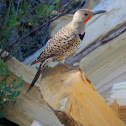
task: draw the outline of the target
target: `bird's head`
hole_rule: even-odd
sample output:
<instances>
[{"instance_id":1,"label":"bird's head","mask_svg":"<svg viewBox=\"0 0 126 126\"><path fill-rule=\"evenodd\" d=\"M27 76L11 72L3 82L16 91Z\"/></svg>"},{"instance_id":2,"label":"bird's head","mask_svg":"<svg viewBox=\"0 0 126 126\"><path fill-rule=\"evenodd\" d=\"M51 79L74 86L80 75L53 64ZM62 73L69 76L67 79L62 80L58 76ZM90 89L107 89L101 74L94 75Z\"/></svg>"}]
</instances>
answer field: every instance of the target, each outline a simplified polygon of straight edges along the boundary
<instances>
[{"instance_id":1,"label":"bird's head","mask_svg":"<svg viewBox=\"0 0 126 126\"><path fill-rule=\"evenodd\" d=\"M83 22L86 23L94 16L98 14L104 13L107 11L104 10L94 11L87 9L81 9L77 11L76 11L73 17L73 20L79 23Z\"/></svg>"}]
</instances>

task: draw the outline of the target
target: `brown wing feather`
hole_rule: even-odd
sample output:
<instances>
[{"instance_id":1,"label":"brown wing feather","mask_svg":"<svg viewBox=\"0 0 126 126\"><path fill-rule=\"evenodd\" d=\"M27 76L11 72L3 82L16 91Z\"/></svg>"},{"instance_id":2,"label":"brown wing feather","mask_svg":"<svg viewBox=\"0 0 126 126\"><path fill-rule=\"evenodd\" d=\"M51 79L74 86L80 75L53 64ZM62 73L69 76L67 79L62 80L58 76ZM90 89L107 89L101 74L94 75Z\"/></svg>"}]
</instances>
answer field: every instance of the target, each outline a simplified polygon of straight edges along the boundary
<instances>
[{"instance_id":1,"label":"brown wing feather","mask_svg":"<svg viewBox=\"0 0 126 126\"><path fill-rule=\"evenodd\" d=\"M42 51L40 55L39 55L37 59L32 62L31 65L41 62L42 62L49 57L47 54L47 49L46 48L48 47L48 43L51 42L52 39L49 39L45 47Z\"/></svg>"},{"instance_id":2,"label":"brown wing feather","mask_svg":"<svg viewBox=\"0 0 126 126\"><path fill-rule=\"evenodd\" d=\"M43 61L48 58L44 58L42 59L33 61L31 64L32 65Z\"/></svg>"}]
</instances>

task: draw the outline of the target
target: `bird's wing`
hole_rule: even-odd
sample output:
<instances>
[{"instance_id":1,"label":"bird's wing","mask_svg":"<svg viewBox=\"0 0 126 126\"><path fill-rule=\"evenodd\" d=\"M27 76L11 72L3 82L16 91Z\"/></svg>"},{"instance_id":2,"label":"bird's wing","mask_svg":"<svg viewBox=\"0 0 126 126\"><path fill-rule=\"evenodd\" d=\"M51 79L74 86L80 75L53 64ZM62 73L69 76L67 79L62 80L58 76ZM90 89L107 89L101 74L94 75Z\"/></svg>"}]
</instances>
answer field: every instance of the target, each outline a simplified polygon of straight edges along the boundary
<instances>
[{"instance_id":1,"label":"bird's wing","mask_svg":"<svg viewBox=\"0 0 126 126\"><path fill-rule=\"evenodd\" d=\"M45 47L40 54L37 59L32 62L31 65L41 62L42 62L48 58L49 57L50 57L49 53L47 51L49 44L50 43L52 42L52 39L49 39L46 44Z\"/></svg>"},{"instance_id":2,"label":"bird's wing","mask_svg":"<svg viewBox=\"0 0 126 126\"><path fill-rule=\"evenodd\" d=\"M65 28L66 29L61 29L55 36L54 38L50 39L47 43L45 47L37 59L38 60L36 60L31 64L37 64L35 63L41 62L50 57L58 55L60 56L63 52L68 50L69 48L73 43L74 42L78 40L79 36L71 30L71 32L69 29Z\"/></svg>"}]
</instances>

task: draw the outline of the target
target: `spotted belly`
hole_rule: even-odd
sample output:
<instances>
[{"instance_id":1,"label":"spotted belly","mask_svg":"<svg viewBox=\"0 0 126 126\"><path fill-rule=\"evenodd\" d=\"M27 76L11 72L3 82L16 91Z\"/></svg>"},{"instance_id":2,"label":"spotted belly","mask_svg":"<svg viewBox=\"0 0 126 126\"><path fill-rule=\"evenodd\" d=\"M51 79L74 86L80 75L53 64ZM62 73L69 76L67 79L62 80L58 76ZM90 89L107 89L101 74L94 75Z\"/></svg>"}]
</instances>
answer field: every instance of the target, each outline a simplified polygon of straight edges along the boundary
<instances>
[{"instance_id":1,"label":"spotted belly","mask_svg":"<svg viewBox=\"0 0 126 126\"><path fill-rule=\"evenodd\" d=\"M70 55L75 52L78 46L80 45L81 41L79 40L80 41L73 43L66 51L65 49L62 55L65 57L69 56Z\"/></svg>"}]
</instances>

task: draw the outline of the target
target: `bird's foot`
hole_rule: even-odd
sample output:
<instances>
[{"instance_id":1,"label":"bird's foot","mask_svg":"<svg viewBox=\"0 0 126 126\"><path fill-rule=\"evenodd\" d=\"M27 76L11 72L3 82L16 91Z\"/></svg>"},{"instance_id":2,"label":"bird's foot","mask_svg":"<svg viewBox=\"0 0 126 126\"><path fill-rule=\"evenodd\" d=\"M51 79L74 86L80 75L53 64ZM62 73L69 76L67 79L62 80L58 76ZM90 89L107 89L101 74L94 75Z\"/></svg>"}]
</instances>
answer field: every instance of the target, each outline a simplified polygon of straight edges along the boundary
<instances>
[{"instance_id":1,"label":"bird's foot","mask_svg":"<svg viewBox=\"0 0 126 126\"><path fill-rule=\"evenodd\" d=\"M68 68L67 69L63 69L62 71L63 72L61 73L66 72L70 70L79 70L79 68L75 66L67 66Z\"/></svg>"}]
</instances>

